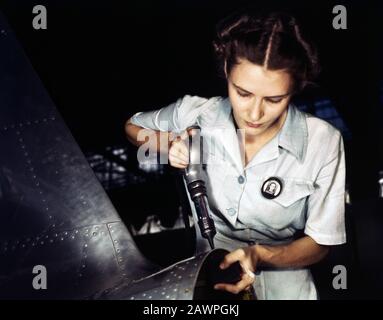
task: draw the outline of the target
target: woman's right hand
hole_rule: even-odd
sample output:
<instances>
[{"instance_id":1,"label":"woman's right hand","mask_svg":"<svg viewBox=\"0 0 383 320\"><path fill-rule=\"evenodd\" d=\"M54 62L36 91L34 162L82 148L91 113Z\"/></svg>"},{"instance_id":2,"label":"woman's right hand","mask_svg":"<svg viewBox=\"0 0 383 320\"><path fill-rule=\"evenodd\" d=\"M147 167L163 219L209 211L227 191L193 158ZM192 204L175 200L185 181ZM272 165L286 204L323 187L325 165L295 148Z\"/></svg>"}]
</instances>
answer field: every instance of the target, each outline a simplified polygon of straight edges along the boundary
<instances>
[{"instance_id":1,"label":"woman's right hand","mask_svg":"<svg viewBox=\"0 0 383 320\"><path fill-rule=\"evenodd\" d=\"M169 158L169 162L171 166L176 167L174 168L184 169L188 166L189 162L189 152L187 144L188 134L186 130L181 136L177 136L176 138L171 141L168 154Z\"/></svg>"}]
</instances>

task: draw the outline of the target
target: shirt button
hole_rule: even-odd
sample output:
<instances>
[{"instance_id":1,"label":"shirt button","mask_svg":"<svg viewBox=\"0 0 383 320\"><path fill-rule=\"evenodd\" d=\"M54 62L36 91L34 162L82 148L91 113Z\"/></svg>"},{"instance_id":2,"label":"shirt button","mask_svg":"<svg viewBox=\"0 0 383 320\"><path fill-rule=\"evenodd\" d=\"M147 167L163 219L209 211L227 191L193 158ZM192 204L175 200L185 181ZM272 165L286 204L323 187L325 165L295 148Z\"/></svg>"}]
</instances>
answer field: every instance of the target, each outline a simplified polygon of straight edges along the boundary
<instances>
[{"instance_id":1,"label":"shirt button","mask_svg":"<svg viewBox=\"0 0 383 320\"><path fill-rule=\"evenodd\" d=\"M234 208L229 208L228 210L227 208L227 213L232 216L235 215L236 211Z\"/></svg>"},{"instance_id":2,"label":"shirt button","mask_svg":"<svg viewBox=\"0 0 383 320\"><path fill-rule=\"evenodd\" d=\"M243 184L245 181L245 179L241 174L238 178L238 182L239 184Z\"/></svg>"}]
</instances>

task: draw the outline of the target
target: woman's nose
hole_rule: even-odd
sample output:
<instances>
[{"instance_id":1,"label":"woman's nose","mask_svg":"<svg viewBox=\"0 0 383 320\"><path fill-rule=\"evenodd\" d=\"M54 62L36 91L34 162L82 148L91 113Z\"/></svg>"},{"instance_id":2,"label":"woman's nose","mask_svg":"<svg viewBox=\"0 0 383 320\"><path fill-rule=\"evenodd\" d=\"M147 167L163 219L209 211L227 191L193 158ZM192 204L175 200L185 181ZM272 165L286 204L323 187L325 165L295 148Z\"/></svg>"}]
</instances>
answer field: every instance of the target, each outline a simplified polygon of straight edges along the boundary
<instances>
[{"instance_id":1,"label":"woman's nose","mask_svg":"<svg viewBox=\"0 0 383 320\"><path fill-rule=\"evenodd\" d=\"M252 122L256 122L260 119L261 119L263 115L262 104L262 100L260 99L256 99L254 103L250 106L250 119L248 119Z\"/></svg>"}]
</instances>

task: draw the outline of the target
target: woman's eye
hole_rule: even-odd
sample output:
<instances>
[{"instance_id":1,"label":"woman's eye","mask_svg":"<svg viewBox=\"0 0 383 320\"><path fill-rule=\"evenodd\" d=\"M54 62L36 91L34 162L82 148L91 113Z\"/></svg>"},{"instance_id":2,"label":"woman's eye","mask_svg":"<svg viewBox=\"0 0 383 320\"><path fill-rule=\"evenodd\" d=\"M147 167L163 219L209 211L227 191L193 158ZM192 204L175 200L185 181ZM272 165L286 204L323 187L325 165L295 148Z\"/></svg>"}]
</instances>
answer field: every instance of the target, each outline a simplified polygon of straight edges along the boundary
<instances>
[{"instance_id":1,"label":"woman's eye","mask_svg":"<svg viewBox=\"0 0 383 320\"><path fill-rule=\"evenodd\" d=\"M245 93L238 91L237 90L238 95L242 97L248 97L251 95L249 93Z\"/></svg>"},{"instance_id":2,"label":"woman's eye","mask_svg":"<svg viewBox=\"0 0 383 320\"><path fill-rule=\"evenodd\" d=\"M270 99L266 99L266 101L271 103L276 104L282 101L282 99L274 99L268 98Z\"/></svg>"}]
</instances>

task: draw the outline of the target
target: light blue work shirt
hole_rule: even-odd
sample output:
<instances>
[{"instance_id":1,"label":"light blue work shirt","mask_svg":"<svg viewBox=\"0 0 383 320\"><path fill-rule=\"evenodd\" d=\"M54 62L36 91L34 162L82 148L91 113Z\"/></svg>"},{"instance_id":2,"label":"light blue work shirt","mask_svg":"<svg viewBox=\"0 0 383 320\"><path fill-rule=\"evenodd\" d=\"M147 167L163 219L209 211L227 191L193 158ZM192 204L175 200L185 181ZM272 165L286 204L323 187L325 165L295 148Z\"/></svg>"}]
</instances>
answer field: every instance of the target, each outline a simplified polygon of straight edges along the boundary
<instances>
[{"instance_id":1,"label":"light blue work shirt","mask_svg":"<svg viewBox=\"0 0 383 320\"><path fill-rule=\"evenodd\" d=\"M280 131L244 166L241 154L229 98L215 97L208 99L187 95L167 107L158 110L137 113L131 119L132 123L148 129L179 132L194 124L199 125L206 144L204 155L206 162L206 182L211 216L215 222L217 233L215 240L216 247L221 247L231 251L254 243L275 245L293 242L295 233L302 231L320 245L338 245L346 242L344 214L345 170L345 160L342 136L338 130L323 120L298 110L293 104L289 105L286 119ZM277 269L265 269L257 272L254 286L258 299L318 299L317 293L310 270L306 268L279 268ZM269 199L261 192L265 182L271 178L277 178L281 183L280 193L277 197ZM207 241L199 237L198 242L199 251L209 250ZM194 205L188 197L195 218Z\"/></svg>"}]
</instances>

